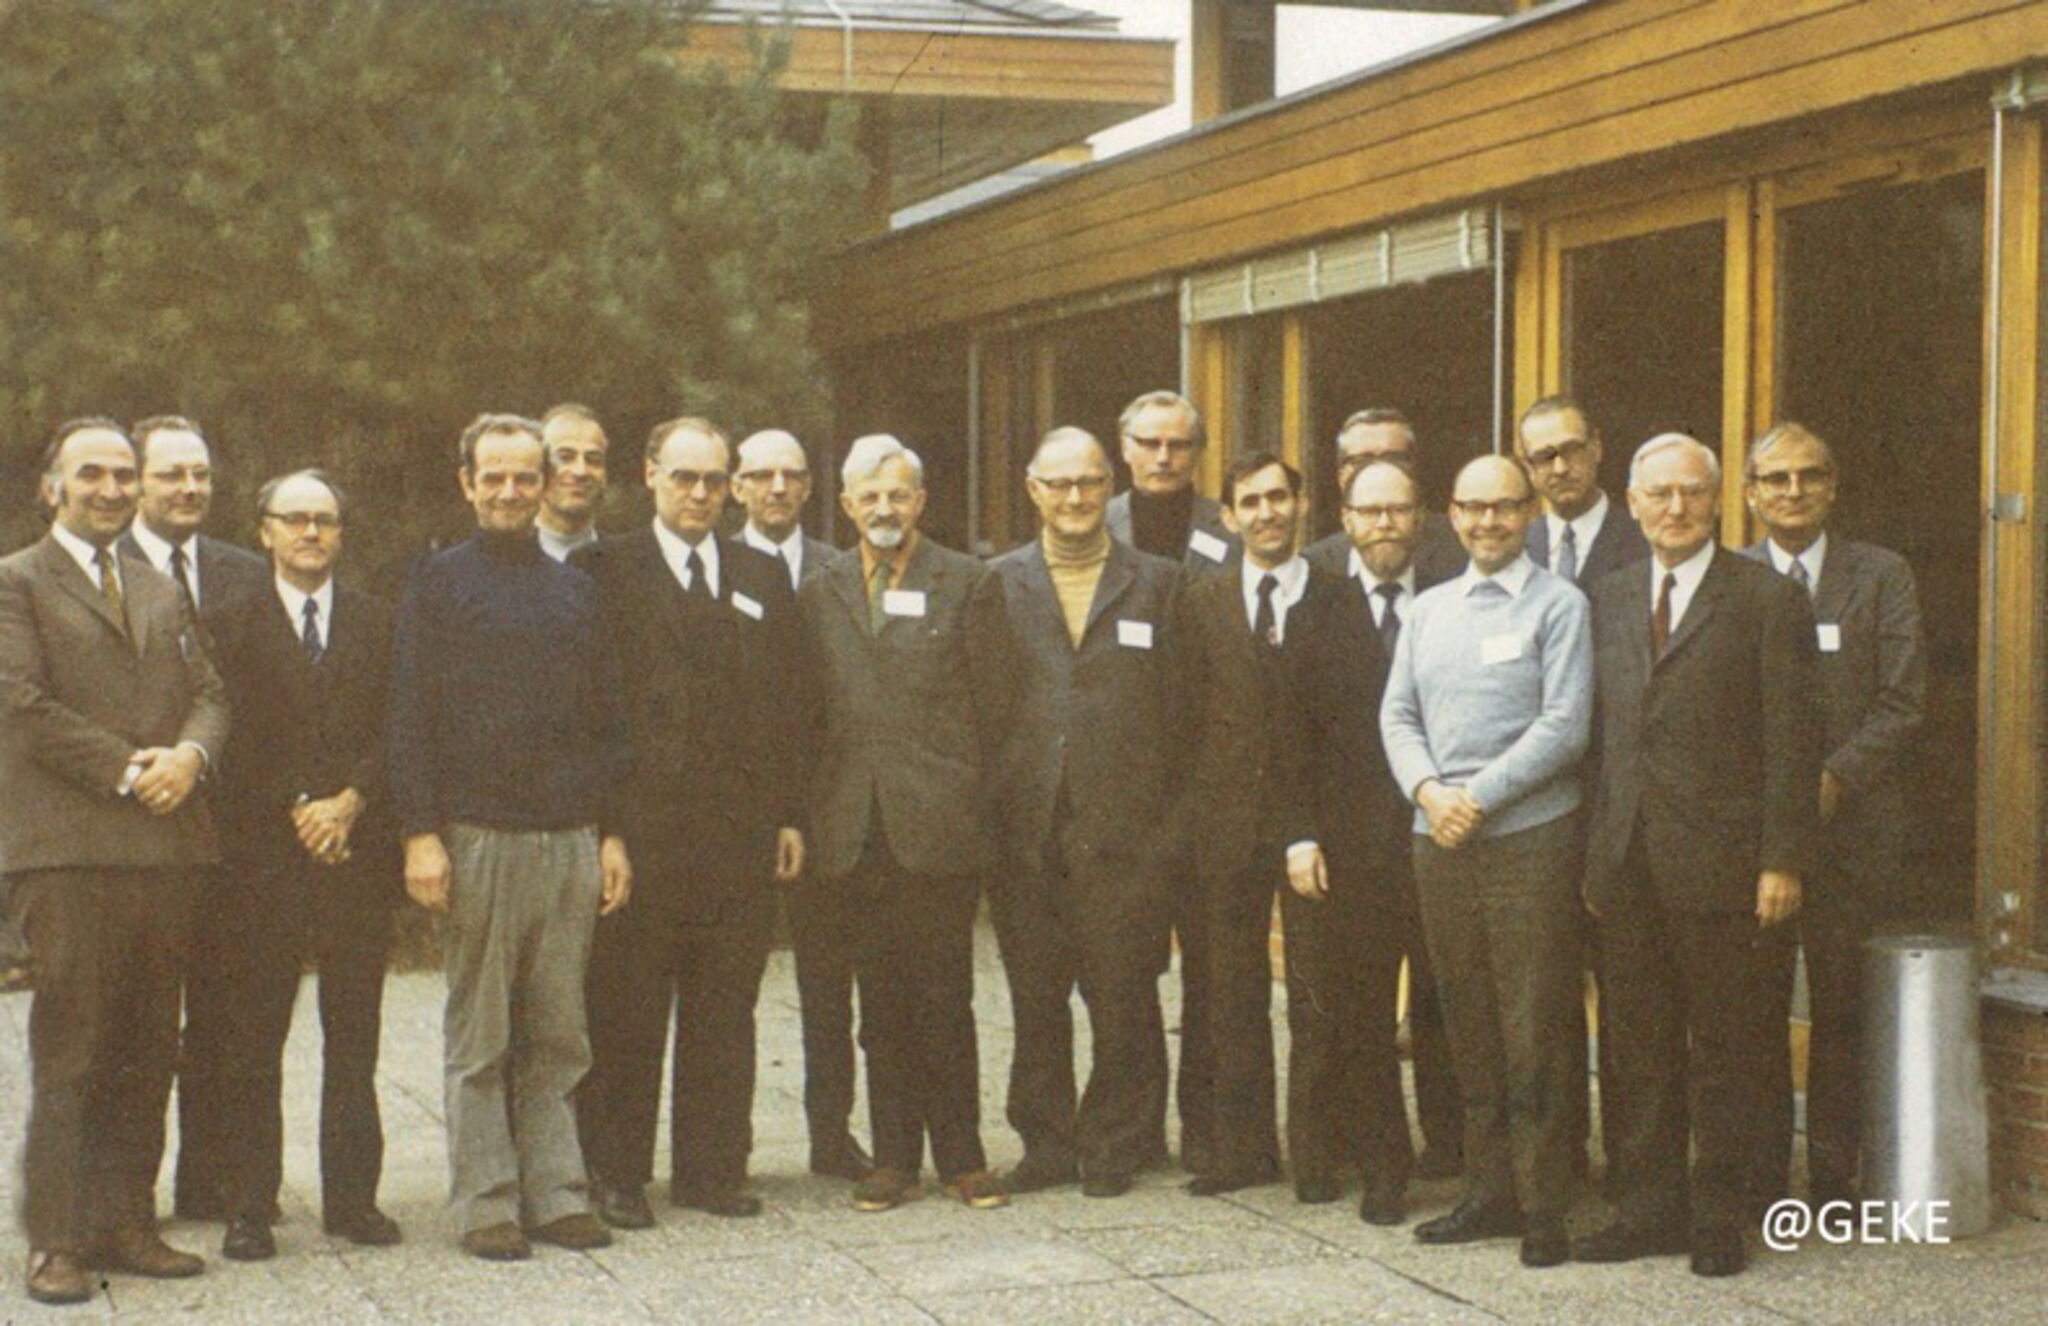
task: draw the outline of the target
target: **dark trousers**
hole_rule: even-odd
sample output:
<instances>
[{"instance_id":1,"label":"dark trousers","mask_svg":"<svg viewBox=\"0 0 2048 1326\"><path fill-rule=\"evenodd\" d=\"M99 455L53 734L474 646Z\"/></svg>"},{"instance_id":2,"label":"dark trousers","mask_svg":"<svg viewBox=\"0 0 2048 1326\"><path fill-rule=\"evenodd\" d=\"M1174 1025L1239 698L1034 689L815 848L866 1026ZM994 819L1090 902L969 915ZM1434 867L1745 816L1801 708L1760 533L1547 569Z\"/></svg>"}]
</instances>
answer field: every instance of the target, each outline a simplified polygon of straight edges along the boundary
<instances>
[{"instance_id":1,"label":"dark trousers","mask_svg":"<svg viewBox=\"0 0 2048 1326\"><path fill-rule=\"evenodd\" d=\"M241 889L224 868L208 868L197 876L183 980L183 1019L176 1065L176 1099L180 1135L173 1184L173 1210L182 1217L219 1218L228 1213L229 1191L236 1169L231 1157L236 1140L224 1085L229 1068L230 1042L237 1017L234 940Z\"/></svg>"},{"instance_id":2,"label":"dark trousers","mask_svg":"<svg viewBox=\"0 0 2048 1326\"><path fill-rule=\"evenodd\" d=\"M264 1218L275 1205L282 1179L282 1059L306 957L317 963L322 1066L319 1138L323 1211L333 1216L373 1207L382 1166L383 1138L375 1081L381 1025L381 1002L390 938L396 878L345 867L326 867L303 859L238 866L229 876L244 888L241 904L231 913L223 976L229 991L225 1070L216 1087L225 1122L228 1209L230 1213Z\"/></svg>"},{"instance_id":3,"label":"dark trousers","mask_svg":"<svg viewBox=\"0 0 2048 1326\"><path fill-rule=\"evenodd\" d=\"M1414 1161L1403 1088L1398 1037L1400 967L1405 956L1409 964L1410 1020L1418 1108L1427 1145L1462 1153L1462 1117L1432 974L1404 865L1400 902L1389 905L1357 872L1333 867L1328 898L1310 901L1288 890L1281 895L1291 1047L1287 1088L1287 1148L1296 1178L1328 1178L1344 1163L1356 1164L1367 1181L1405 1183Z\"/></svg>"},{"instance_id":4,"label":"dark trousers","mask_svg":"<svg viewBox=\"0 0 2048 1326\"><path fill-rule=\"evenodd\" d=\"M1873 931L1870 913L1858 900L1872 895L1858 882L1824 871L1809 882L1802 908L1792 921L1778 927L1777 971L1767 989L1777 1036L1771 1056L1771 1100L1767 1126L1759 1133L1759 1155L1750 1179L1751 1198L1764 1207L1788 1192L1794 1109L1788 1026L1795 978L1795 942L1806 958L1809 1023L1806 1126L1809 1187L1814 1194L1838 1196L1852 1188L1858 1178L1862 1116L1861 1062L1863 945Z\"/></svg>"},{"instance_id":5,"label":"dark trousers","mask_svg":"<svg viewBox=\"0 0 2048 1326\"><path fill-rule=\"evenodd\" d=\"M194 882L191 870L55 869L18 874L11 881L11 906L34 954L35 986L29 1022L32 1093L24 1157L23 1221L31 1247L77 1250L110 1229L154 1226L153 1185L162 1158L167 1092L177 1049L179 976L185 950Z\"/></svg>"},{"instance_id":6,"label":"dark trousers","mask_svg":"<svg viewBox=\"0 0 2048 1326\"><path fill-rule=\"evenodd\" d=\"M1421 910L1464 1103L1467 1200L1479 1204L1517 1203L1531 1218L1562 1218L1572 1199L1573 1149L1581 1141L1570 1102L1583 1059L1573 1046L1582 986L1582 906L1579 894L1581 850L1579 819L1575 813L1531 828L1445 850L1421 835L1414 839L1415 871Z\"/></svg>"},{"instance_id":7,"label":"dark trousers","mask_svg":"<svg viewBox=\"0 0 2048 1326\"><path fill-rule=\"evenodd\" d=\"M1182 867L1169 888L1173 942L1179 954L1180 1014L1180 1050L1172 1094L1178 1118L1182 1168L1199 1174L1209 1168L1208 1146L1213 1122L1211 1091L1214 1073L1208 1062L1207 988L1200 974L1208 968L1207 936L1208 928L1204 890L1191 872ZM1164 1106L1162 1102L1156 1128L1146 1142L1158 1159L1164 1160Z\"/></svg>"},{"instance_id":8,"label":"dark trousers","mask_svg":"<svg viewBox=\"0 0 2048 1326\"><path fill-rule=\"evenodd\" d=\"M744 1184L752 1141L751 1117L756 1073L755 1008L773 934L774 888L763 869L758 877L726 891L718 907L683 910L664 880L650 872L629 908L598 920L585 987L593 1065L576 1095L578 1132L592 1179L613 1187L640 1188L651 1180L661 1095L661 1072L673 1008L674 1028L671 1086L671 1188L677 1198L731 1191Z\"/></svg>"},{"instance_id":9,"label":"dark trousers","mask_svg":"<svg viewBox=\"0 0 2048 1326\"><path fill-rule=\"evenodd\" d=\"M1761 1133L1771 1116L1772 1054L1784 1055L1785 1024L1779 1000L1764 995L1783 974L1782 940L1747 911L1710 912L1668 908L1660 900L1638 841L1625 868L1632 882L1623 902L1606 908L1599 919L1603 1038L1611 1038L1610 1082L1603 1083L1603 1107L1614 1115L1617 1153L1610 1157L1610 1188L1622 1219L1641 1224L1680 1223L1689 1217L1694 1229L1724 1232L1745 1224L1745 1183ZM1689 1131L1692 1157L1689 1183L1687 1172Z\"/></svg>"},{"instance_id":10,"label":"dark trousers","mask_svg":"<svg viewBox=\"0 0 2048 1326\"><path fill-rule=\"evenodd\" d=\"M973 877L920 875L904 870L881 841L878 825L858 865L836 885L856 922L855 966L860 1000L860 1041L866 1056L871 1127L876 1165L914 1175L920 1171L927 1141L942 1180L987 1167L979 1132L978 1044L973 1011L973 929L978 891Z\"/></svg>"},{"instance_id":11,"label":"dark trousers","mask_svg":"<svg viewBox=\"0 0 2048 1326\"><path fill-rule=\"evenodd\" d=\"M1166 947L1166 908L1156 869L1144 862L1067 852L1054 842L1041 873L1012 879L991 893L1015 1019L1015 1043L1007 1102L1007 1118L1023 1140L1027 1155L1052 1166L1078 1165L1089 1175L1129 1175L1145 1164L1166 1099L1167 1067L1158 985ZM1094 1049L1086 1089L1077 1096L1071 1000L1077 989L1088 1011Z\"/></svg>"},{"instance_id":12,"label":"dark trousers","mask_svg":"<svg viewBox=\"0 0 2048 1326\"><path fill-rule=\"evenodd\" d=\"M1207 1136L1188 1141L1189 1117L1183 1112L1183 1150L1196 1149L1208 1162L1202 1173L1229 1178L1263 1177L1277 1173L1279 1156L1272 1009L1271 922L1276 887L1285 887L1282 849L1276 844L1265 854L1275 864L1204 883L1203 933L1194 953L1183 952L1185 978L1204 992L1205 1004L1201 1036L1184 1031L1184 1054L1193 1056L1198 1074L1206 1069L1207 1079L1195 1085L1209 1096Z\"/></svg>"},{"instance_id":13,"label":"dark trousers","mask_svg":"<svg viewBox=\"0 0 2048 1326\"><path fill-rule=\"evenodd\" d=\"M798 988L804 1065L803 1101L813 1153L834 1150L846 1141L855 1092L854 998L853 940L845 907L840 906L831 886L807 879L784 891Z\"/></svg>"}]
</instances>

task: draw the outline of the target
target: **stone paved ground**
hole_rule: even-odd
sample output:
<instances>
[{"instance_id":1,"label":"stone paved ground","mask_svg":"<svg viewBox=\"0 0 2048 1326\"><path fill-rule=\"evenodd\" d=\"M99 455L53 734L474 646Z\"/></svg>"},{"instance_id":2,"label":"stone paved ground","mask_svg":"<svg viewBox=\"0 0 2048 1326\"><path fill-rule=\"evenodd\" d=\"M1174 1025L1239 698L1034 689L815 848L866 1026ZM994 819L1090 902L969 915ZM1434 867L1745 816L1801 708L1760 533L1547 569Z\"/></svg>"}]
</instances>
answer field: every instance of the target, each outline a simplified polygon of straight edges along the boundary
<instances>
[{"instance_id":1,"label":"stone paved ground","mask_svg":"<svg viewBox=\"0 0 2048 1326\"><path fill-rule=\"evenodd\" d=\"M445 1174L438 1061L441 982L435 974L395 976L387 990L382 1087L389 1141L383 1205L406 1226L407 1242L395 1250L361 1250L327 1240L318 1230L314 1120L318 1037L305 1000L289 1050L287 1187L277 1260L249 1267L218 1259L218 1227L170 1224L170 1241L209 1255L208 1273L194 1281L154 1283L121 1276L89 1307L62 1312L32 1305L18 1287L25 1248L12 1226L0 1233L0 1326L50 1319L269 1324L682 1322L1001 1323L1632 1322L2014 1322L2042 1319L2048 1299L2048 1227L2007 1220L1986 1236L1948 1247L1830 1248L1759 1254L1748 1275L1714 1283L1693 1278L1679 1259L1525 1272L1510 1241L1449 1250L1417 1248L1407 1230L1365 1227L1348 1204L1304 1208L1279 1184L1208 1202L1184 1195L1177 1174L1152 1175L1120 1201L1087 1200L1072 1191L1026 1196L1004 1211L972 1213L933 1194L897 1212L866 1216L849 1210L843 1186L806 1175L795 993L787 953L772 961L761 1007L762 1053L754 1175L768 1212L756 1221L725 1221L663 1207L660 1226L591 1255L545 1249L524 1265L485 1265L459 1254L443 1209ZM994 948L984 930L978 967L985 1135L997 1165L1015 1161L1018 1144L1001 1122L1000 1087L1012 1035ZM17 1152L24 1119L26 995L0 998L0 1139ZM1416 1214L1438 1214L1455 1198L1455 1184L1435 1183L1411 1193ZM13 1162L0 1165L0 1199L13 1206L18 1176ZM1579 1227L1601 1219L1591 1199L1573 1217Z\"/></svg>"}]
</instances>

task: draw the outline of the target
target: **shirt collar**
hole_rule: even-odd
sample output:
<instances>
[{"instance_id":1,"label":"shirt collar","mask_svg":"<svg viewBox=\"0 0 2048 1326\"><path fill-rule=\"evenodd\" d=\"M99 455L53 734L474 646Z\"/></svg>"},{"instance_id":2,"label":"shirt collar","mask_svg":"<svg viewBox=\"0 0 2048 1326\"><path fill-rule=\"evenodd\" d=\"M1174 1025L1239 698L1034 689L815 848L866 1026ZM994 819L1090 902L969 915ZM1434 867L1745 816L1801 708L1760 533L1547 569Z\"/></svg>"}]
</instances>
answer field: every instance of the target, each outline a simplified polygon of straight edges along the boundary
<instances>
[{"instance_id":1,"label":"shirt collar","mask_svg":"<svg viewBox=\"0 0 2048 1326\"><path fill-rule=\"evenodd\" d=\"M594 525L587 526L579 533L567 535L556 533L543 524L536 522L539 545L550 557L559 562L564 561L577 549L598 542L599 535Z\"/></svg>"},{"instance_id":2,"label":"shirt collar","mask_svg":"<svg viewBox=\"0 0 2048 1326\"><path fill-rule=\"evenodd\" d=\"M1269 571L1277 580L1277 593L1285 596L1291 602L1298 594L1307 577L1309 568L1305 559L1298 552L1287 561ZM1241 561L1241 583L1248 594L1256 594L1258 584L1268 571L1257 566L1247 555Z\"/></svg>"},{"instance_id":3,"label":"shirt collar","mask_svg":"<svg viewBox=\"0 0 2048 1326\"><path fill-rule=\"evenodd\" d=\"M1765 539L1772 566L1783 574L1790 574L1791 566L1795 560L1804 564L1811 583L1818 585L1825 561L1827 546L1827 536L1824 531L1801 553L1795 556L1783 548L1773 539Z\"/></svg>"},{"instance_id":4,"label":"shirt collar","mask_svg":"<svg viewBox=\"0 0 2048 1326\"><path fill-rule=\"evenodd\" d=\"M1668 569L1653 555L1650 560L1652 598L1653 604L1666 573L1675 576L1678 590L1689 599L1708 570L1717 546L1714 539L1710 538L1703 546L1684 562Z\"/></svg>"},{"instance_id":5,"label":"shirt collar","mask_svg":"<svg viewBox=\"0 0 2048 1326\"><path fill-rule=\"evenodd\" d=\"M1381 585L1389 582L1372 573L1355 546L1349 552L1348 575L1357 580L1365 593L1371 595ZM1404 593L1412 597L1415 593L1415 568L1412 558L1406 568L1391 583L1399 584Z\"/></svg>"},{"instance_id":6,"label":"shirt collar","mask_svg":"<svg viewBox=\"0 0 2048 1326\"><path fill-rule=\"evenodd\" d=\"M749 520L743 528L743 539L748 545L764 552L791 557L800 557L803 550L803 531L800 526L792 530L791 534L779 542L769 537Z\"/></svg>"},{"instance_id":7,"label":"shirt collar","mask_svg":"<svg viewBox=\"0 0 2048 1326\"><path fill-rule=\"evenodd\" d=\"M1603 528L1612 504L1603 489L1597 492L1593 504L1577 517L1568 521L1551 512L1545 513L1550 548L1554 551L1561 544L1563 530L1568 526L1573 530L1579 558L1583 559Z\"/></svg>"},{"instance_id":8,"label":"shirt collar","mask_svg":"<svg viewBox=\"0 0 2048 1326\"><path fill-rule=\"evenodd\" d=\"M196 573L196 534L189 536L179 544L174 544L158 535L139 518L130 525L130 531L136 543L153 566L168 574L173 549L182 549L185 554L188 571Z\"/></svg>"},{"instance_id":9,"label":"shirt collar","mask_svg":"<svg viewBox=\"0 0 2048 1326\"><path fill-rule=\"evenodd\" d=\"M682 583L691 552L697 553L704 568L707 585L712 597L718 597L721 580L719 552L716 534L708 531L702 540L693 545L673 532L657 516L653 522L653 530L664 557L676 576L678 583Z\"/></svg>"},{"instance_id":10,"label":"shirt collar","mask_svg":"<svg viewBox=\"0 0 2048 1326\"><path fill-rule=\"evenodd\" d=\"M281 577L274 578L275 589L288 616L296 629L303 621L303 604L310 598L316 604L317 616L324 638L331 629L334 591L334 581L332 575L310 596Z\"/></svg>"},{"instance_id":11,"label":"shirt collar","mask_svg":"<svg viewBox=\"0 0 2048 1326\"><path fill-rule=\"evenodd\" d=\"M1497 585L1511 597L1518 597L1533 574L1534 566L1525 551L1496 573L1489 575L1480 573L1470 563L1460 580L1460 594L1467 597L1480 586L1489 583Z\"/></svg>"},{"instance_id":12,"label":"shirt collar","mask_svg":"<svg viewBox=\"0 0 2048 1326\"><path fill-rule=\"evenodd\" d=\"M60 522L52 521L51 534L63 549L76 561L92 583L99 584L99 572L96 560L100 551L95 545L73 533ZM118 580L118 552L114 558Z\"/></svg>"},{"instance_id":13,"label":"shirt collar","mask_svg":"<svg viewBox=\"0 0 2048 1326\"><path fill-rule=\"evenodd\" d=\"M877 562L886 562L890 567L890 582L892 586L899 584L907 568L908 562L921 536L918 531L913 530L895 550L885 554L874 548L868 540L862 538L858 545L864 583L871 578Z\"/></svg>"}]
</instances>

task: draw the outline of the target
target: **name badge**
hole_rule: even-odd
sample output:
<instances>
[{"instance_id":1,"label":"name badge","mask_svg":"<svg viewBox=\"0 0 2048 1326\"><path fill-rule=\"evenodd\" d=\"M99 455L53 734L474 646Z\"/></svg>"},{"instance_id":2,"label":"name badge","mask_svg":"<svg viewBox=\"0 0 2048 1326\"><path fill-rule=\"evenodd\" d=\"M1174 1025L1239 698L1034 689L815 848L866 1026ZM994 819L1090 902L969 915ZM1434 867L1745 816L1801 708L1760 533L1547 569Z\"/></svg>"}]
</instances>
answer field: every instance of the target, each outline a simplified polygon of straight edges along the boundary
<instances>
[{"instance_id":1,"label":"name badge","mask_svg":"<svg viewBox=\"0 0 2048 1326\"><path fill-rule=\"evenodd\" d=\"M1198 529L1191 532L1188 546L1195 553L1213 562L1220 563L1226 559L1228 552L1228 546L1226 542L1207 531Z\"/></svg>"},{"instance_id":2,"label":"name badge","mask_svg":"<svg viewBox=\"0 0 2048 1326\"><path fill-rule=\"evenodd\" d=\"M762 620L764 616L763 606L751 597L739 591L734 591L730 600L732 606L741 613L757 621Z\"/></svg>"},{"instance_id":3,"label":"name badge","mask_svg":"<svg viewBox=\"0 0 2048 1326\"><path fill-rule=\"evenodd\" d=\"M1823 653L1832 653L1839 652L1841 648L1841 626L1837 623L1818 623L1816 627L1818 650Z\"/></svg>"},{"instance_id":4,"label":"name badge","mask_svg":"<svg viewBox=\"0 0 2048 1326\"><path fill-rule=\"evenodd\" d=\"M887 590L884 595L883 606L885 616L919 618L926 616L926 595L923 591Z\"/></svg>"},{"instance_id":5,"label":"name badge","mask_svg":"<svg viewBox=\"0 0 2048 1326\"><path fill-rule=\"evenodd\" d=\"M1513 660L1522 656L1524 647L1522 637L1516 634L1501 634L1486 638L1481 644L1481 660L1483 665L1489 666Z\"/></svg>"},{"instance_id":6,"label":"name badge","mask_svg":"<svg viewBox=\"0 0 2048 1326\"><path fill-rule=\"evenodd\" d=\"M1141 649L1151 649L1153 645L1153 625L1149 622L1126 620L1118 620L1117 625L1117 637L1119 645Z\"/></svg>"}]
</instances>

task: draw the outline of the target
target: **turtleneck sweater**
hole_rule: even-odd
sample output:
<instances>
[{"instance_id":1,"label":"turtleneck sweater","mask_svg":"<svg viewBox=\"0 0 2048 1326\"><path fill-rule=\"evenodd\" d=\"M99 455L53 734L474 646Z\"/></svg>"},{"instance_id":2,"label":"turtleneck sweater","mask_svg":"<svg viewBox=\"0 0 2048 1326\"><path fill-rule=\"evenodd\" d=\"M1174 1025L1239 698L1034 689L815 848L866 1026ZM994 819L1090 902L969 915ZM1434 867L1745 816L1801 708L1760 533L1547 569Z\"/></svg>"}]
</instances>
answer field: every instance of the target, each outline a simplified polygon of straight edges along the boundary
<instances>
[{"instance_id":1,"label":"turtleneck sweater","mask_svg":"<svg viewBox=\"0 0 2048 1326\"><path fill-rule=\"evenodd\" d=\"M1089 610L1110 550L1110 538L1105 530L1098 530L1093 542L1077 551L1064 550L1048 533L1042 536L1041 544L1056 594L1073 644L1078 649L1086 626Z\"/></svg>"},{"instance_id":2,"label":"turtleneck sweater","mask_svg":"<svg viewBox=\"0 0 2048 1326\"><path fill-rule=\"evenodd\" d=\"M1153 496L1135 488L1129 493L1132 522L1132 543L1138 550L1178 561L1185 555L1193 523L1194 491L1192 486L1166 496Z\"/></svg>"}]
</instances>

